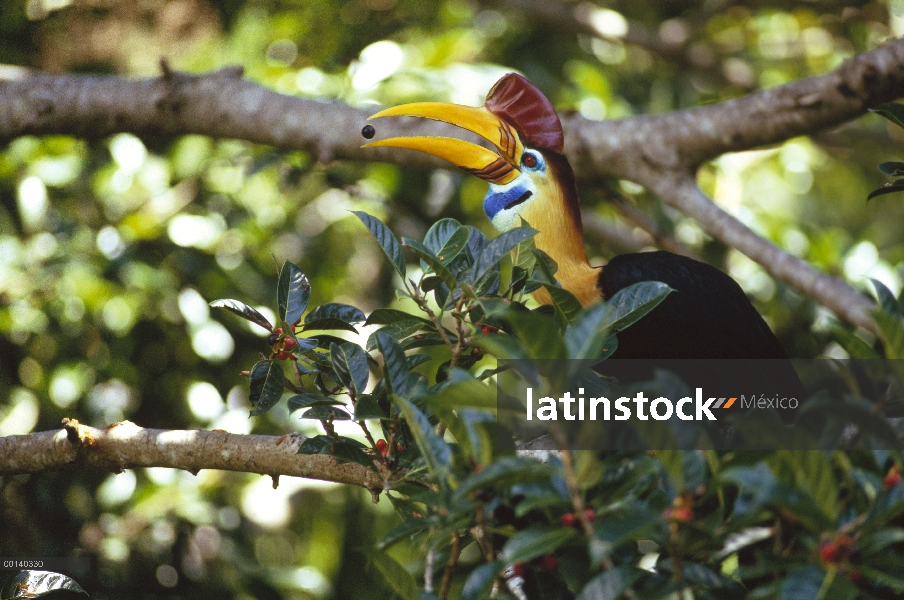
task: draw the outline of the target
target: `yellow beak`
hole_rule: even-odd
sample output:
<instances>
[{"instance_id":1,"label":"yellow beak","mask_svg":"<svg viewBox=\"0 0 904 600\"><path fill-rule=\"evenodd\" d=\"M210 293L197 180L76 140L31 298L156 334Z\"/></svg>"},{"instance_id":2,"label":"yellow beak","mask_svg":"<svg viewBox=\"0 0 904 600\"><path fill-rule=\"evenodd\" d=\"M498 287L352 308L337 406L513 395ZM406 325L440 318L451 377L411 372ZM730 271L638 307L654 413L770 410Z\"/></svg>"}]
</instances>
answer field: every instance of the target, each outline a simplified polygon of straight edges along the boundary
<instances>
[{"instance_id":1,"label":"yellow beak","mask_svg":"<svg viewBox=\"0 0 904 600\"><path fill-rule=\"evenodd\" d=\"M397 147L417 150L443 159L486 181L500 185L509 183L520 175L519 166L524 149L519 137L512 127L485 109L438 102L424 102L401 105L384 110L372 115L369 119L393 116L415 116L449 123L473 132L488 140L499 150L499 154L470 142L453 138L420 136L388 138L366 144L361 147Z\"/></svg>"}]
</instances>

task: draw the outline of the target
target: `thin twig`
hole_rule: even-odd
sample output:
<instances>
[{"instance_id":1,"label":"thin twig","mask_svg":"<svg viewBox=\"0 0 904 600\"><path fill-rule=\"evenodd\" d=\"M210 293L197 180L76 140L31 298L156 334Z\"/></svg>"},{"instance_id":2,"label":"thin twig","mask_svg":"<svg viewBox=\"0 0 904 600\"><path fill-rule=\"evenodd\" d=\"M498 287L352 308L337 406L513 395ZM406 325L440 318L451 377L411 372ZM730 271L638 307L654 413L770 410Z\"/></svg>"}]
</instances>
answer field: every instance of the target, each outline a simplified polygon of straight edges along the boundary
<instances>
[{"instance_id":1,"label":"thin twig","mask_svg":"<svg viewBox=\"0 0 904 600\"><path fill-rule=\"evenodd\" d=\"M439 595L440 600L446 600L451 583L452 575L454 574L460 554L461 546L461 539L458 532L454 532L452 536L452 548L451 553L446 565L441 583Z\"/></svg>"},{"instance_id":2,"label":"thin twig","mask_svg":"<svg viewBox=\"0 0 904 600\"><path fill-rule=\"evenodd\" d=\"M565 481L568 488L573 510L580 523L583 532L589 539L594 535L593 527L585 511L585 507L579 484L577 480L571 448L563 428L557 426L552 428L552 433L560 452L559 456L562 462ZM605 570L611 570L615 566L607 555L602 558L602 564ZM630 587L623 594L631 600L637 597Z\"/></svg>"},{"instance_id":3,"label":"thin twig","mask_svg":"<svg viewBox=\"0 0 904 600\"><path fill-rule=\"evenodd\" d=\"M426 298L419 292L416 286L412 296L419 307L431 320L435 326L439 334L442 338L445 344L449 347L450 351L454 352L455 346L446 333L441 321L429 306Z\"/></svg>"},{"instance_id":4,"label":"thin twig","mask_svg":"<svg viewBox=\"0 0 904 600\"><path fill-rule=\"evenodd\" d=\"M455 320L457 337L456 343L452 351L452 356L450 362L450 369L456 367L463 351L465 347L464 343L465 339L464 326L464 318L461 313L461 309L464 301L463 295L456 303L454 312L451 314Z\"/></svg>"}]
</instances>

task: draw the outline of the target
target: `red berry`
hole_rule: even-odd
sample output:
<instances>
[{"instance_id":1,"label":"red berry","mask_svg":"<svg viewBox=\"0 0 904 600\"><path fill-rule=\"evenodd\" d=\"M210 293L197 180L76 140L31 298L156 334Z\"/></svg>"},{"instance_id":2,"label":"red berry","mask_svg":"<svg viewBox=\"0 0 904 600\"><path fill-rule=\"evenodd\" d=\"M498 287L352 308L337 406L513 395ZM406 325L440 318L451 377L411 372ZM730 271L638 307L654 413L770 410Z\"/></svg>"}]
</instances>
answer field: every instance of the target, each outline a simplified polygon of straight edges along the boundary
<instances>
[{"instance_id":1,"label":"red berry","mask_svg":"<svg viewBox=\"0 0 904 600\"><path fill-rule=\"evenodd\" d=\"M678 506L678 507L666 509L663 513L663 518L675 522L688 522L693 520L694 516L693 510L686 506Z\"/></svg>"},{"instance_id":2,"label":"red berry","mask_svg":"<svg viewBox=\"0 0 904 600\"><path fill-rule=\"evenodd\" d=\"M550 571L554 571L558 570L560 562L555 556L547 555L542 557L540 564L543 569Z\"/></svg>"},{"instance_id":3,"label":"red berry","mask_svg":"<svg viewBox=\"0 0 904 600\"><path fill-rule=\"evenodd\" d=\"M397 451L400 452L404 449L403 448L401 444L397 444Z\"/></svg>"},{"instance_id":4,"label":"red berry","mask_svg":"<svg viewBox=\"0 0 904 600\"><path fill-rule=\"evenodd\" d=\"M291 353L284 351L282 351L278 353L277 358L280 360L284 360L288 359L291 355Z\"/></svg>"},{"instance_id":5,"label":"red berry","mask_svg":"<svg viewBox=\"0 0 904 600\"><path fill-rule=\"evenodd\" d=\"M387 448L387 444L386 440L382 439L380 439L376 441L376 448L381 452L385 452Z\"/></svg>"},{"instance_id":6,"label":"red berry","mask_svg":"<svg viewBox=\"0 0 904 600\"><path fill-rule=\"evenodd\" d=\"M839 556L839 548L834 542L823 542L820 546L819 551L820 559L826 563L833 563L837 561Z\"/></svg>"},{"instance_id":7,"label":"red berry","mask_svg":"<svg viewBox=\"0 0 904 600\"><path fill-rule=\"evenodd\" d=\"M592 524L595 520L596 515L595 511L591 508L585 508L584 514L587 519Z\"/></svg>"},{"instance_id":8,"label":"red berry","mask_svg":"<svg viewBox=\"0 0 904 600\"><path fill-rule=\"evenodd\" d=\"M485 335L489 335L494 333L499 330L498 329L498 328L492 326L486 325L482 325L481 328L481 332Z\"/></svg>"},{"instance_id":9,"label":"red berry","mask_svg":"<svg viewBox=\"0 0 904 600\"><path fill-rule=\"evenodd\" d=\"M858 582L862 579L862 575L859 571L855 570L852 570L848 571L847 576L852 582Z\"/></svg>"},{"instance_id":10,"label":"red berry","mask_svg":"<svg viewBox=\"0 0 904 600\"><path fill-rule=\"evenodd\" d=\"M901 482L902 478L901 474L898 471L897 467L893 466L886 475L884 479L884 486L885 490L889 490L897 485Z\"/></svg>"},{"instance_id":11,"label":"red berry","mask_svg":"<svg viewBox=\"0 0 904 600\"><path fill-rule=\"evenodd\" d=\"M576 525L577 520L574 514L570 513L566 513L561 516L560 521L563 526L568 527L572 527Z\"/></svg>"},{"instance_id":12,"label":"red berry","mask_svg":"<svg viewBox=\"0 0 904 600\"><path fill-rule=\"evenodd\" d=\"M297 346L297 341L295 338L290 336L290 337L285 338L284 342L284 346L285 350L291 350Z\"/></svg>"},{"instance_id":13,"label":"red berry","mask_svg":"<svg viewBox=\"0 0 904 600\"><path fill-rule=\"evenodd\" d=\"M527 565L524 563L517 563L513 566L514 576L524 578L527 571Z\"/></svg>"},{"instance_id":14,"label":"red berry","mask_svg":"<svg viewBox=\"0 0 904 600\"><path fill-rule=\"evenodd\" d=\"M283 329L281 327L277 327L274 331L277 335L281 335L283 333Z\"/></svg>"}]
</instances>

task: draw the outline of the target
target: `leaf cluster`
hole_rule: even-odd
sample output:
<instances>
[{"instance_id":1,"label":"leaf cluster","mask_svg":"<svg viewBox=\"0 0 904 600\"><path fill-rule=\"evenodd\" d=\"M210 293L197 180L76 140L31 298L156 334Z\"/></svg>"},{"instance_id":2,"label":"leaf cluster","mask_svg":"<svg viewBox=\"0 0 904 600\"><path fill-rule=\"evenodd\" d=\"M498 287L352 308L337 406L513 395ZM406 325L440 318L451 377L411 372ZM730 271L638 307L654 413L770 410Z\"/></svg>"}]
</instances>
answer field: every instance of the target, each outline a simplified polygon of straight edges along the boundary
<instances>
[{"instance_id":1,"label":"leaf cluster","mask_svg":"<svg viewBox=\"0 0 904 600\"><path fill-rule=\"evenodd\" d=\"M401 598L599 598L660 598L691 592L695 598L779 597L878 598L904 593L904 487L889 478L903 464L901 452L740 452L695 451L550 453L545 460L500 451L494 442L498 429L494 358L561 359L605 358L617 347L616 333L641 319L672 291L660 282L645 282L625 289L604 302L585 308L555 281L557 265L531 243L536 231L525 225L489 241L481 232L448 218L435 223L422 242L396 236L377 218L356 212L404 282L398 296L414 302L421 314L383 307L366 316L355 307L333 303L308 310L310 287L297 267L286 261L277 285L278 328L241 302L220 300L213 303L271 331L271 353L249 370L254 415L271 410L286 394L289 409L323 424L324 434L305 440L298 453L327 455L378 470L385 476L385 494L402 520L371 553L371 562ZM402 541L415 544L425 561L415 576L386 552ZM338 419L358 422L367 444L333 429ZM900 327L900 302L881 286L878 293ZM362 333L361 326L374 328L363 344L320 331ZM550 306L531 307L527 295L542 288L553 298ZM564 370L558 375L565 386L584 374ZM375 440L366 423L378 422L384 439ZM404 257L406 248L419 263L415 271ZM889 326L889 342L904 336Z\"/></svg>"}]
</instances>

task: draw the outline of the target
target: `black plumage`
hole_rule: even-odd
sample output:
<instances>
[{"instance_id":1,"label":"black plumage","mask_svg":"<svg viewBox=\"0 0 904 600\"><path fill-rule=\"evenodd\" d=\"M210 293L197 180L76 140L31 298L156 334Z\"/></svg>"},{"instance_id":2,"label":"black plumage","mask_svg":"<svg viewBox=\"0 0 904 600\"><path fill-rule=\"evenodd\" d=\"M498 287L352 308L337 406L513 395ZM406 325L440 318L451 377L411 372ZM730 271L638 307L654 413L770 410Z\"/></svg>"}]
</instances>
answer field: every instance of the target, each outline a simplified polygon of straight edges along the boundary
<instances>
[{"instance_id":1,"label":"black plumage","mask_svg":"<svg viewBox=\"0 0 904 600\"><path fill-rule=\"evenodd\" d=\"M645 281L661 281L676 290L649 314L620 334L618 350L612 358L731 359L788 359L787 355L780 343L738 284L730 277L711 265L683 256L663 251L616 256L604 267L599 277L599 287L607 299L630 284Z\"/></svg>"},{"instance_id":2,"label":"black plumage","mask_svg":"<svg viewBox=\"0 0 904 600\"><path fill-rule=\"evenodd\" d=\"M624 383L652 378L657 368L674 372L692 387L701 387L706 395L719 397L794 398L800 401L807 397L807 393L781 344L738 284L730 277L713 266L679 255L661 251L621 255L612 259L602 270L599 277L599 287L607 298L629 285L644 281L661 281L676 290L645 317L617 334L618 348L599 370L615 376ZM791 418L792 413L779 409L785 418Z\"/></svg>"}]
</instances>

